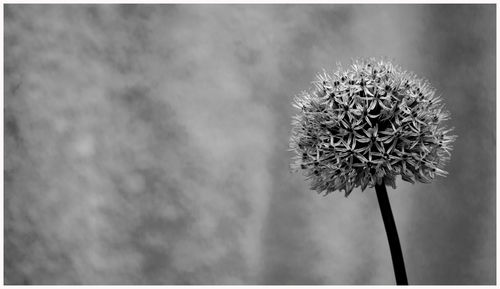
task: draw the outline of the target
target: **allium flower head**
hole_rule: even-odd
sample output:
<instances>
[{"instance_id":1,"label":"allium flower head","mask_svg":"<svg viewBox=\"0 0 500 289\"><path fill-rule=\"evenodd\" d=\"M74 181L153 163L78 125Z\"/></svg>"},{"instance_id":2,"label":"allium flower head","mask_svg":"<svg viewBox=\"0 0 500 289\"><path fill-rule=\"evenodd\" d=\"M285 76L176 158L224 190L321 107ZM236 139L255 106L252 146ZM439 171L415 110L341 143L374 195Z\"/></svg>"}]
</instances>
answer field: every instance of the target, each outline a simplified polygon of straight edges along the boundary
<instances>
[{"instance_id":1,"label":"allium flower head","mask_svg":"<svg viewBox=\"0 0 500 289\"><path fill-rule=\"evenodd\" d=\"M311 189L327 194L337 190L344 190L347 197L354 188L359 187L363 190L368 186L385 183L395 188L396 176L401 175L402 179L409 182L430 182L436 175L445 176L444 165L450 159L451 144L457 136L449 135L451 130L441 124L450 117L434 88L425 80L400 68L389 61L371 58L354 60L349 69L343 69L341 65L332 75L324 71L314 82L315 88L308 92L305 91L295 97L293 105L300 111L293 119L290 149L296 153L292 168L304 170L306 176L311 179Z\"/></svg>"}]
</instances>

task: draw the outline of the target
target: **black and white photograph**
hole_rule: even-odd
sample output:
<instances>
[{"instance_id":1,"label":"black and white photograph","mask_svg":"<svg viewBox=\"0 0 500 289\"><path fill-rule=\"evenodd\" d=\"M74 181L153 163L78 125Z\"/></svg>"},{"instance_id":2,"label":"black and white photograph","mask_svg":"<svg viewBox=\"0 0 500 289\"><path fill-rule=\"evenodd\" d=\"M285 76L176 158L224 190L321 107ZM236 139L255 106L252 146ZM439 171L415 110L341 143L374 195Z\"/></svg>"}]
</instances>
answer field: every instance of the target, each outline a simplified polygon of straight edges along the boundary
<instances>
[{"instance_id":1,"label":"black and white photograph","mask_svg":"<svg viewBox=\"0 0 500 289\"><path fill-rule=\"evenodd\" d=\"M3 257L3 285L395 285L497 285L496 147L497 3L236 3L3 3L3 126L4 132Z\"/></svg>"}]
</instances>

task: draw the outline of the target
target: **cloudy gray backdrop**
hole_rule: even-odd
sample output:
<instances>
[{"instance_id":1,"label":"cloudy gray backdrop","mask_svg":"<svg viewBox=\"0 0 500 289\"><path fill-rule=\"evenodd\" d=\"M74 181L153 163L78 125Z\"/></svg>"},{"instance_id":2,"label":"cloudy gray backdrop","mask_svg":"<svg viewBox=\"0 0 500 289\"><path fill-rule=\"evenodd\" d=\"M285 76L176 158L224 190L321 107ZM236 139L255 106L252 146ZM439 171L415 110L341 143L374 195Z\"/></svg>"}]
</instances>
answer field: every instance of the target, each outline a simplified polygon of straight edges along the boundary
<instances>
[{"instance_id":1,"label":"cloudy gray backdrop","mask_svg":"<svg viewBox=\"0 0 500 289\"><path fill-rule=\"evenodd\" d=\"M316 73L357 56L390 56L406 68L429 79L443 95L458 135L447 179L439 178L432 184L411 185L398 181L398 190L389 190L406 264L410 284L496 284L495 195L495 62L495 5L20 5L8 5L4 7L5 81L4 262L6 284L394 284L390 254L374 190L356 191L347 199L340 193L323 197L311 191L301 175L288 172L291 153L287 151L292 110L290 97L309 87Z\"/></svg>"}]
</instances>

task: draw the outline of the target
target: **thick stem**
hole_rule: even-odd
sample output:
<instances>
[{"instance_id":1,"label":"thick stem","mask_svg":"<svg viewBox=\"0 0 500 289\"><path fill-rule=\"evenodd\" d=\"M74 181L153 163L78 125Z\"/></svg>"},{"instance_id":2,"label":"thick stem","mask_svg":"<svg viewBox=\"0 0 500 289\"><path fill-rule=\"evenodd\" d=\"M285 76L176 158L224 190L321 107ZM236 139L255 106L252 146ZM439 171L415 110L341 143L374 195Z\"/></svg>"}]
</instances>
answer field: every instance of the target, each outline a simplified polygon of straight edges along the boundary
<instances>
[{"instance_id":1,"label":"thick stem","mask_svg":"<svg viewBox=\"0 0 500 289\"><path fill-rule=\"evenodd\" d=\"M396 227L387 193L385 184L383 183L379 185L376 183L375 188L384 224L389 244L397 285L408 285L407 277L402 252Z\"/></svg>"}]
</instances>

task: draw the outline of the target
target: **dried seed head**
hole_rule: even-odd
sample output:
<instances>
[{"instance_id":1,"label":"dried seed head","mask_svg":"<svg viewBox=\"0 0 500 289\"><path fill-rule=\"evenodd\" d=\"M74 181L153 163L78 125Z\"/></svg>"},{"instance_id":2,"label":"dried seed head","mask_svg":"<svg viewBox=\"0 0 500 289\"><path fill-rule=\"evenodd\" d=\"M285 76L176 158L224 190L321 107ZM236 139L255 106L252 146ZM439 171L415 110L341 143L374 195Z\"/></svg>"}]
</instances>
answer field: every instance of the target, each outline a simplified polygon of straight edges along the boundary
<instances>
[{"instance_id":1,"label":"dried seed head","mask_svg":"<svg viewBox=\"0 0 500 289\"><path fill-rule=\"evenodd\" d=\"M347 197L355 187L359 187L363 190L383 182L395 188L396 176L401 175L402 179L412 183L416 181L429 182L437 175L446 176L444 165L450 159L451 143L457 138L441 123L449 118L449 114L440 103L441 99L427 81L421 79L386 60L372 58L355 60L347 70L340 67L331 74L324 72L314 81L315 89L302 93L294 98L293 105L300 111L292 120L292 133L290 141L290 149L297 153L291 168L304 170L306 176L311 179L311 189L327 194L337 190L344 190Z\"/></svg>"}]
</instances>

